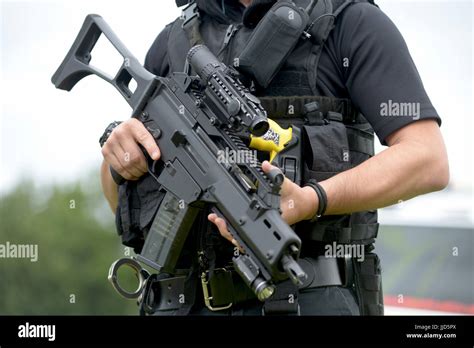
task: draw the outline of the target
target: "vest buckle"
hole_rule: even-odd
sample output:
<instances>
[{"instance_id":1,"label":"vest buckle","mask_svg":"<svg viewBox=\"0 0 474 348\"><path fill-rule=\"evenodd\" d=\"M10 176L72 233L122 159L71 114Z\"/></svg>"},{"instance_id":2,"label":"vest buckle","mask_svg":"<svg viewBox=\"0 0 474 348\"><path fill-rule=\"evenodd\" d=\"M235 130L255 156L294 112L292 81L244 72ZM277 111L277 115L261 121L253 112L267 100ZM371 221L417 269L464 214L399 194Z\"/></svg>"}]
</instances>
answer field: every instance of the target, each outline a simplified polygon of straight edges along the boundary
<instances>
[{"instance_id":1,"label":"vest buckle","mask_svg":"<svg viewBox=\"0 0 474 348\"><path fill-rule=\"evenodd\" d=\"M191 21L200 16L198 8L196 3L194 1L182 10L182 13L180 17L183 20L182 27L183 28L188 25Z\"/></svg>"}]
</instances>

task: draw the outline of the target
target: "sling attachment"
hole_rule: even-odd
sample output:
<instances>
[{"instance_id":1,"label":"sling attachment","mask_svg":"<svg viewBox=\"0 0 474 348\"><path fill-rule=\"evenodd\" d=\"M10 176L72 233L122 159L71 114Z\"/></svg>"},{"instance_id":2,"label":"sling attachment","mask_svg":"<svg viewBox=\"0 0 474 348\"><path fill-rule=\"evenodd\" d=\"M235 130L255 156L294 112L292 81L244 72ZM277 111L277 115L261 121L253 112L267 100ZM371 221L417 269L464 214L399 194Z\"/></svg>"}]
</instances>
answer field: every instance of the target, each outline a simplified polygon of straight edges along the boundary
<instances>
[{"instance_id":1,"label":"sling attachment","mask_svg":"<svg viewBox=\"0 0 474 348\"><path fill-rule=\"evenodd\" d=\"M224 38L224 40L222 46L217 55L217 57L221 57L221 56L224 52L228 46L233 36L239 31L240 27L240 26L232 24L230 24L226 31Z\"/></svg>"},{"instance_id":2,"label":"sling attachment","mask_svg":"<svg viewBox=\"0 0 474 348\"><path fill-rule=\"evenodd\" d=\"M182 21L182 28L185 32L187 36L190 43L191 47L204 43L199 29L200 25L200 16L197 4L193 0L193 2L183 9L181 16Z\"/></svg>"},{"instance_id":3,"label":"sling attachment","mask_svg":"<svg viewBox=\"0 0 474 348\"><path fill-rule=\"evenodd\" d=\"M181 307L180 299L182 299L184 295L184 286L185 276L178 276L170 278L163 275L153 274L147 279L147 281L144 289L142 301L140 303L140 313L152 314L157 311L175 310Z\"/></svg>"},{"instance_id":4,"label":"sling attachment","mask_svg":"<svg viewBox=\"0 0 474 348\"><path fill-rule=\"evenodd\" d=\"M153 274L149 276L145 284L141 298L139 300L139 309L140 315L151 315L158 311L168 311L173 312L173 315L188 315L195 302L196 284L196 270L194 266L190 269L184 270L178 270L178 274L174 275L164 274Z\"/></svg>"},{"instance_id":5,"label":"sling attachment","mask_svg":"<svg viewBox=\"0 0 474 348\"><path fill-rule=\"evenodd\" d=\"M177 7L181 7L190 3L193 0L175 0Z\"/></svg>"},{"instance_id":6,"label":"sling attachment","mask_svg":"<svg viewBox=\"0 0 474 348\"><path fill-rule=\"evenodd\" d=\"M229 298L223 302L219 302L215 297L217 296L212 289L211 280L209 277L209 271L205 271L201 273L201 282L203 293L205 306L212 311L216 311L227 310L233 306L232 296L229 295ZM221 278L222 280L220 283L225 285L226 289L221 289L220 293L229 294L230 291L229 286L233 286L232 277L232 273L228 270L224 268L215 269L213 273L213 280L217 277Z\"/></svg>"}]
</instances>

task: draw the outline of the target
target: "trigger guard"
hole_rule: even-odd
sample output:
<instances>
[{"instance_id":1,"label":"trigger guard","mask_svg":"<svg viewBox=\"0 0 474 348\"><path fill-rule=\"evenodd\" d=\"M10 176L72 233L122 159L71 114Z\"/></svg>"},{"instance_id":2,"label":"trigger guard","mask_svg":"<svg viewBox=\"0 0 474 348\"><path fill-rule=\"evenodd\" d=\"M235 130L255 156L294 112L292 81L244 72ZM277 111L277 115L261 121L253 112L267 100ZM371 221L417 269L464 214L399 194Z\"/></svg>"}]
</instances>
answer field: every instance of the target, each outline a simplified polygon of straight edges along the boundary
<instances>
[{"instance_id":1,"label":"trigger guard","mask_svg":"<svg viewBox=\"0 0 474 348\"><path fill-rule=\"evenodd\" d=\"M146 155L148 172L154 179L158 181L158 177L159 177L164 167L164 162L160 159L156 161Z\"/></svg>"}]
</instances>

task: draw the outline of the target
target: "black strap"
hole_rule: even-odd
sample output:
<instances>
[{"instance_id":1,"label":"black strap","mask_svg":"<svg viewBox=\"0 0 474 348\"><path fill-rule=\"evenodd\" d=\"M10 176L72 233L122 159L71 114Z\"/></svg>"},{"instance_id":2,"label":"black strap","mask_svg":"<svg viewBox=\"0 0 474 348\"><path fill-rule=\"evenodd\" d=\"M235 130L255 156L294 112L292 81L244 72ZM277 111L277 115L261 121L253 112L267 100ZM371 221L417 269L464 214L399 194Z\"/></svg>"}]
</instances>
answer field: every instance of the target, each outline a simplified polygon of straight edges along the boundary
<instances>
[{"instance_id":1,"label":"black strap","mask_svg":"<svg viewBox=\"0 0 474 348\"><path fill-rule=\"evenodd\" d=\"M265 302L263 308L263 315L299 315L300 312L298 300L298 290L297 286L293 284L290 280L277 284L275 292L272 297Z\"/></svg>"},{"instance_id":2,"label":"black strap","mask_svg":"<svg viewBox=\"0 0 474 348\"><path fill-rule=\"evenodd\" d=\"M183 20L182 27L186 34L190 43L191 47L204 43L200 33L200 16L197 4L193 2L182 11L181 19Z\"/></svg>"},{"instance_id":3,"label":"black strap","mask_svg":"<svg viewBox=\"0 0 474 348\"><path fill-rule=\"evenodd\" d=\"M249 28L255 28L264 16L270 9L274 4L277 0L253 0L251 4L247 7L243 14L242 21L245 26Z\"/></svg>"},{"instance_id":4,"label":"black strap","mask_svg":"<svg viewBox=\"0 0 474 348\"><path fill-rule=\"evenodd\" d=\"M310 14L310 23L306 31L311 35L311 40L314 45L314 52L321 52L322 45L324 44L334 26L335 17L334 10L334 0L321 0L316 2L316 4Z\"/></svg>"},{"instance_id":5,"label":"black strap","mask_svg":"<svg viewBox=\"0 0 474 348\"><path fill-rule=\"evenodd\" d=\"M269 117L275 120L284 119L288 119L300 117L307 112L305 106L308 104L316 102L318 104L320 112L325 115L329 112L333 112L340 113L344 117L343 121L347 124L352 124L367 123L366 119L362 116L349 99L336 98L319 96L283 96L281 97L258 97L262 104L262 105L268 113Z\"/></svg>"},{"instance_id":6,"label":"black strap","mask_svg":"<svg viewBox=\"0 0 474 348\"><path fill-rule=\"evenodd\" d=\"M184 316L189 314L196 300L197 273L197 266L194 262L190 271L185 280L184 285L184 302L178 310L173 315L180 316Z\"/></svg>"},{"instance_id":7,"label":"black strap","mask_svg":"<svg viewBox=\"0 0 474 348\"><path fill-rule=\"evenodd\" d=\"M374 135L366 132L363 134L359 131L347 127L346 132L347 130L348 143L350 150L358 152L365 154L369 156L374 156L375 153L374 148Z\"/></svg>"},{"instance_id":8,"label":"black strap","mask_svg":"<svg viewBox=\"0 0 474 348\"><path fill-rule=\"evenodd\" d=\"M321 223L312 225L309 238L312 240L326 242L331 242L335 241L341 244L347 244L357 242L365 244L368 243L372 243L378 234L379 225L378 223L366 224L353 224L348 227L344 227L322 224Z\"/></svg>"},{"instance_id":9,"label":"black strap","mask_svg":"<svg viewBox=\"0 0 474 348\"><path fill-rule=\"evenodd\" d=\"M376 254L369 253L365 255L365 260L362 262L353 261L354 269L355 285L359 300L359 306L361 310L361 315L384 315L384 310L381 271L380 260Z\"/></svg>"},{"instance_id":10,"label":"black strap","mask_svg":"<svg viewBox=\"0 0 474 348\"><path fill-rule=\"evenodd\" d=\"M236 305L251 300L257 300L256 296L250 288L243 282L241 277L237 272L225 269L216 269L211 279L210 277L208 286L212 300L212 305L216 307L225 306L231 303L235 306Z\"/></svg>"},{"instance_id":11,"label":"black strap","mask_svg":"<svg viewBox=\"0 0 474 348\"><path fill-rule=\"evenodd\" d=\"M324 256L320 256L316 258L311 257L301 258L298 262L308 276L307 278L301 286L299 286L299 290L316 288L320 287L337 286L343 286L344 284L343 279L347 278L347 274L341 274L337 258L329 258ZM346 272L345 266L343 271Z\"/></svg>"},{"instance_id":12,"label":"black strap","mask_svg":"<svg viewBox=\"0 0 474 348\"><path fill-rule=\"evenodd\" d=\"M349 286L352 284L353 272L352 268L345 266L343 268L343 274L341 274L341 269L338 258L328 258L324 256L320 256L316 258L304 258L299 260L299 264L304 270L308 276L304 283L299 287L295 285L289 280L280 283L276 286L276 290L274 294L269 300L265 301L263 308L263 314L268 315L299 315L299 305L298 300L299 290L332 286Z\"/></svg>"},{"instance_id":13,"label":"black strap","mask_svg":"<svg viewBox=\"0 0 474 348\"><path fill-rule=\"evenodd\" d=\"M207 221L207 217L211 210L205 210L200 213L200 226L198 234L198 249L199 247L198 255L199 271L209 271L209 277L212 278L214 270L216 266L216 257L217 257L215 248L218 243L222 237L217 233L215 231L215 227Z\"/></svg>"},{"instance_id":14,"label":"black strap","mask_svg":"<svg viewBox=\"0 0 474 348\"><path fill-rule=\"evenodd\" d=\"M301 97L260 97L262 105L266 110L270 118L274 120L278 123L298 123L298 121L311 125L319 125L323 124L323 119L335 120L336 115L342 115L342 122L349 126L353 125L355 126L368 124L366 120L353 105L350 100L335 98L314 96L305 96ZM348 143L350 150L372 156L374 155L374 137L372 132L368 131L362 131L358 129L348 127L347 130Z\"/></svg>"},{"instance_id":15,"label":"black strap","mask_svg":"<svg viewBox=\"0 0 474 348\"><path fill-rule=\"evenodd\" d=\"M188 4L191 1L189 0L177 0L175 1L177 6L177 7L181 7Z\"/></svg>"}]
</instances>

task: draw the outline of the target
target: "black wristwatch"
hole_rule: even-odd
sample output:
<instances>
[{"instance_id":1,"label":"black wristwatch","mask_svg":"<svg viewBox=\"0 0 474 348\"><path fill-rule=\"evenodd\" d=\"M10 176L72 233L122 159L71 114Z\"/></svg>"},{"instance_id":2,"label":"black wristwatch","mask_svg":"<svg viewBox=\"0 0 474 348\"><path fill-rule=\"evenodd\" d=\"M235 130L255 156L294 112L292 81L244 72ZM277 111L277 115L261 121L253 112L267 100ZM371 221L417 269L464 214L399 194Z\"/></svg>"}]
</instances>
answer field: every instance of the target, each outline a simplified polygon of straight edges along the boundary
<instances>
[{"instance_id":1,"label":"black wristwatch","mask_svg":"<svg viewBox=\"0 0 474 348\"><path fill-rule=\"evenodd\" d=\"M115 121L108 125L103 134L100 138L99 141L100 146L103 147L112 132L116 127L122 123L121 121Z\"/></svg>"},{"instance_id":2,"label":"black wristwatch","mask_svg":"<svg viewBox=\"0 0 474 348\"><path fill-rule=\"evenodd\" d=\"M310 222L314 222L318 220L320 217L324 215L328 204L327 195L324 189L317 181L318 180L310 179L306 184L305 186L308 186L314 189L318 197L319 202L317 211L316 211L315 215L310 221Z\"/></svg>"}]
</instances>

